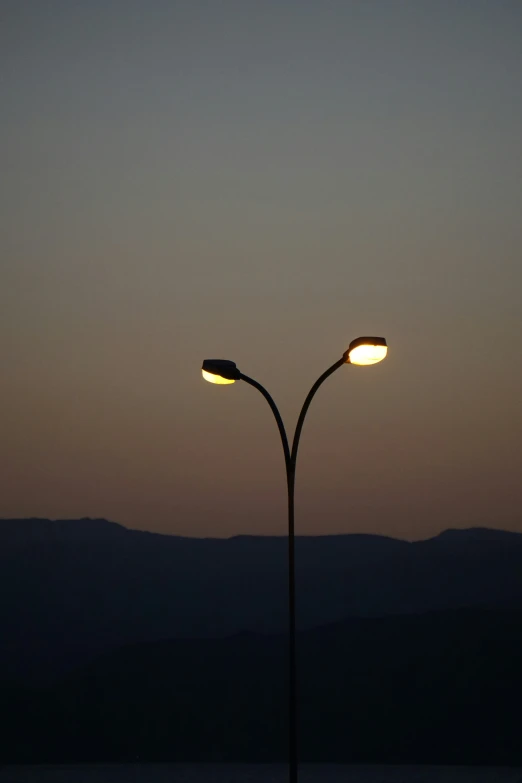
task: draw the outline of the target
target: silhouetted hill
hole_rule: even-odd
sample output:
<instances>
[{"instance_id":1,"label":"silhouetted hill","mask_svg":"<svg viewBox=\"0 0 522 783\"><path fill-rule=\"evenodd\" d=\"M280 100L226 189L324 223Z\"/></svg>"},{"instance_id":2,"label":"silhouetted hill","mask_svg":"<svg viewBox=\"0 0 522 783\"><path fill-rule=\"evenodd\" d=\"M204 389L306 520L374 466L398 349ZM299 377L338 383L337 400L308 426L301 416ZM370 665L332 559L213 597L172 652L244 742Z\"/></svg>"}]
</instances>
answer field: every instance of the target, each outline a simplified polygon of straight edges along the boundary
<instances>
[{"instance_id":1,"label":"silhouetted hill","mask_svg":"<svg viewBox=\"0 0 522 783\"><path fill-rule=\"evenodd\" d=\"M238 536L230 539L191 539L130 530L105 520L18 520L0 520L0 676L10 681L43 682L117 646L174 637L223 637L245 629L266 634L283 632L286 627L287 593L287 538ZM473 529L448 531L430 540L412 543L379 536L361 535L300 537L296 540L298 623L302 629L334 622L348 616L371 617L522 601L522 534Z\"/></svg>"},{"instance_id":2,"label":"silhouetted hill","mask_svg":"<svg viewBox=\"0 0 522 783\"><path fill-rule=\"evenodd\" d=\"M301 632L298 636L300 737L300 756L303 761L333 761L516 765L522 763L522 667L522 611L463 609L383 618L354 618L320 628ZM49 688L0 691L4 706L4 761L77 761L174 760L201 761L234 760L268 761L286 759L286 637L244 633L221 639L181 639L129 646L103 655Z\"/></svg>"}]
</instances>

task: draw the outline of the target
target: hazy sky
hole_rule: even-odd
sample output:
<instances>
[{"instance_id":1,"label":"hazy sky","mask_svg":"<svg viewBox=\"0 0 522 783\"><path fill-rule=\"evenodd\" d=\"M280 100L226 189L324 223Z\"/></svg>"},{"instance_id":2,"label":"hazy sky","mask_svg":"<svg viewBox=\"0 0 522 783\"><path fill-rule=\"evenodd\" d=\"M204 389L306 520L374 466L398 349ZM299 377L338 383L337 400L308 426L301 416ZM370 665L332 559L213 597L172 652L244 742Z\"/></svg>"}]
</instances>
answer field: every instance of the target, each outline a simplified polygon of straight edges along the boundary
<instances>
[{"instance_id":1,"label":"hazy sky","mask_svg":"<svg viewBox=\"0 0 522 783\"><path fill-rule=\"evenodd\" d=\"M308 388L358 334L384 334L390 343L389 359L374 368L343 367L319 390L303 432L297 482L298 533L373 532L421 539L450 526L484 525L522 530L522 2L511 0L1 0L0 11L1 194L0 275L0 516L103 516L133 527L186 535L286 532L284 467L277 430L264 399L246 384L217 388L201 380L202 358L227 357L271 390L291 431Z\"/></svg>"}]
</instances>

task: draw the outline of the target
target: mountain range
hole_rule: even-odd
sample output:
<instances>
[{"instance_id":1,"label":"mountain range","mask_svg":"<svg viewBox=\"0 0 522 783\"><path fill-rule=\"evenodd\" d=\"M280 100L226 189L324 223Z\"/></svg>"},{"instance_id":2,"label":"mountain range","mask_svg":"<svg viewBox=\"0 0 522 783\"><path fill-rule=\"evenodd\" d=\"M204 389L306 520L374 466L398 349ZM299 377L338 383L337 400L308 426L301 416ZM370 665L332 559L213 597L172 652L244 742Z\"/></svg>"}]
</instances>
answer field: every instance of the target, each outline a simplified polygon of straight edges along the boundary
<instances>
[{"instance_id":1,"label":"mountain range","mask_svg":"<svg viewBox=\"0 0 522 783\"><path fill-rule=\"evenodd\" d=\"M286 538L189 539L132 531L105 520L0 520L0 763L163 761L284 761L287 757ZM297 538L296 544L299 629L297 641L298 669L299 758L303 761L386 763L522 765L522 535L487 529L449 530L432 539L411 543L377 536L352 535Z\"/></svg>"},{"instance_id":2,"label":"mountain range","mask_svg":"<svg viewBox=\"0 0 522 783\"><path fill-rule=\"evenodd\" d=\"M183 538L132 530L106 520L92 519L70 520L17 519L0 521L0 674L4 679L45 683L102 653L121 646L164 639L225 637L243 631L267 634L285 633L287 620L287 538L242 536L226 539ZM430 540L411 542L370 535L296 537L297 605L298 628L304 630L356 617L379 617L522 602L522 534L480 528L447 531Z\"/></svg>"}]
</instances>

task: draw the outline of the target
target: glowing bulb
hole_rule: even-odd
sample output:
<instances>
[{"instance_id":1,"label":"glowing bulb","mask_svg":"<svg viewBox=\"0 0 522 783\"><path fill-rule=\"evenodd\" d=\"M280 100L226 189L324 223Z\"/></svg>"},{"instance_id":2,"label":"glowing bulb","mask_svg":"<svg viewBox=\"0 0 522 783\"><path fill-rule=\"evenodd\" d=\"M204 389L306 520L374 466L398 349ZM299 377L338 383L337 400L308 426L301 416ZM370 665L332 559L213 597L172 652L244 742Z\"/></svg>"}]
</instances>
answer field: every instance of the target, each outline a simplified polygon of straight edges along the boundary
<instances>
[{"instance_id":1,"label":"glowing bulb","mask_svg":"<svg viewBox=\"0 0 522 783\"><path fill-rule=\"evenodd\" d=\"M211 373L205 370L202 370L202 375L205 380L211 383L222 385L232 384L235 383L235 380L222 377L222 376Z\"/></svg>"},{"instance_id":2,"label":"glowing bulb","mask_svg":"<svg viewBox=\"0 0 522 783\"><path fill-rule=\"evenodd\" d=\"M349 362L352 364L364 366L365 365L373 365L383 360L387 354L387 345L360 344L351 349L348 354Z\"/></svg>"}]
</instances>

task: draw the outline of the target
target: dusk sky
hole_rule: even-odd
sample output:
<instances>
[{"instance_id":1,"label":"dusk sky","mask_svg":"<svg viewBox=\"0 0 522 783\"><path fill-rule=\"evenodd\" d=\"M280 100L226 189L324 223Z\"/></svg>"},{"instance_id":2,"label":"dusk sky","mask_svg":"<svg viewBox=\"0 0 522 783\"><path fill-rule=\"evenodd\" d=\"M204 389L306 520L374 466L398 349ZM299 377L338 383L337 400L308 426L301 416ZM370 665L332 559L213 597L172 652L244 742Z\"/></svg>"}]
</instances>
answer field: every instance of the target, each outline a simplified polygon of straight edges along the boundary
<instances>
[{"instance_id":1,"label":"dusk sky","mask_svg":"<svg viewBox=\"0 0 522 783\"><path fill-rule=\"evenodd\" d=\"M201 380L203 358L227 358L269 388L291 433L310 384L361 334L384 335L391 346L385 363L370 368L342 367L323 385L310 410L301 441L296 494L296 531L303 534L365 532L424 539L445 528L477 525L522 530L522 4L516 0L5 0L0 4L1 206L0 257L0 517L105 517L130 527L183 535L286 534L284 465L277 429L265 400L246 383L217 387Z\"/></svg>"}]
</instances>

